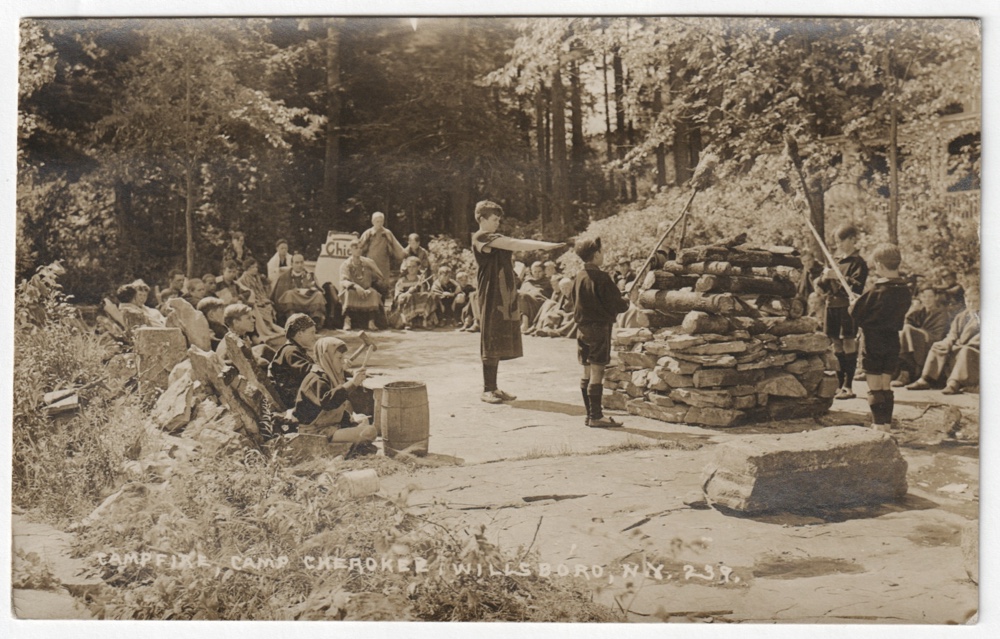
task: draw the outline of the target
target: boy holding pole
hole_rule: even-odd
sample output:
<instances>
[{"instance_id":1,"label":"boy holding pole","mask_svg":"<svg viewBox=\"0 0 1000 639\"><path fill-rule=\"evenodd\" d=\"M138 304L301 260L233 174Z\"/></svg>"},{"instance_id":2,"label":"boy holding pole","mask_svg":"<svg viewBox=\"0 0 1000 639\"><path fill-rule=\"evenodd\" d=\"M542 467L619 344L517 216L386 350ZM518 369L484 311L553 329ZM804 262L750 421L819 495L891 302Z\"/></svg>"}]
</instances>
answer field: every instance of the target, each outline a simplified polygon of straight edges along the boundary
<instances>
[{"instance_id":1,"label":"boy holding pole","mask_svg":"<svg viewBox=\"0 0 1000 639\"><path fill-rule=\"evenodd\" d=\"M840 366L838 377L840 387L834 399L850 399L856 397L852 389L853 380L857 365L857 329L849 312L850 299L863 293L869 272L868 266L856 248L859 231L853 224L845 223L836 229L835 236L839 255L837 259L838 274L828 265L816 283L817 288L826 295L825 333L833 340L834 350ZM842 281L851 289L846 290Z\"/></svg>"}]
</instances>

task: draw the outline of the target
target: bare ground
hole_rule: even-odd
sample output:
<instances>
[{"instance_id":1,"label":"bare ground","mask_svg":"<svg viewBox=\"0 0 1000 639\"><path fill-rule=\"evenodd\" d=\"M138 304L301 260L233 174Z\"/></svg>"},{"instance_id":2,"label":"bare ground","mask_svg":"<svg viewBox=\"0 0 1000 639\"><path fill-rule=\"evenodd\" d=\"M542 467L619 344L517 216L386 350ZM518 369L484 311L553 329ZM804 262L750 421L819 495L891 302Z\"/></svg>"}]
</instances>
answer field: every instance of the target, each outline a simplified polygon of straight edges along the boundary
<instances>
[{"instance_id":1,"label":"bare ground","mask_svg":"<svg viewBox=\"0 0 1000 639\"><path fill-rule=\"evenodd\" d=\"M979 490L978 429L979 396L897 390L896 437L908 466L909 493L902 503L843 511L747 518L725 515L699 502L703 470L718 444L750 433L799 431L835 425L862 424L868 415L864 382L855 383L859 399L838 402L824 418L718 430L675 425L625 414L620 431L585 428L574 340L525 337L525 358L500 364L500 387L519 397L508 405L492 406L480 402L481 382L477 334L438 332L379 332L380 349L368 364L376 383L405 379L427 383L431 420L430 454L415 475L384 478L381 489L389 494L410 490L409 503L425 515L454 528L487 524L495 542L507 548L524 548L532 571L548 563L556 578L579 579L594 587L595 599L626 611L633 620L708 620L738 622L966 623L978 610L978 589L967 573L961 547L962 527L978 518ZM649 564L645 575L626 574L627 568ZM957 422L963 427L958 439L949 433ZM561 563L571 575L555 573Z\"/></svg>"}]
</instances>

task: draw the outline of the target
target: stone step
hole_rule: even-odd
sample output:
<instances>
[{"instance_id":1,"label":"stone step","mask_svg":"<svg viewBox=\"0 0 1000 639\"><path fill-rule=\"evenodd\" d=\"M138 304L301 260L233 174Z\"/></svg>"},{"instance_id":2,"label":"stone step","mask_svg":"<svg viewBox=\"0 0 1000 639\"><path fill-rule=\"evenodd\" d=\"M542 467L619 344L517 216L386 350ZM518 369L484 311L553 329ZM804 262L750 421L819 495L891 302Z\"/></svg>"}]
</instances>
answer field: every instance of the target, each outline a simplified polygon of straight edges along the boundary
<instances>
[{"instance_id":1,"label":"stone step","mask_svg":"<svg viewBox=\"0 0 1000 639\"><path fill-rule=\"evenodd\" d=\"M705 470L704 492L710 503L740 513L793 512L813 509L884 503L901 499L907 493L906 464L894 440L888 434L858 426L841 426L787 435L751 436L719 445L714 461Z\"/></svg>"}]
</instances>

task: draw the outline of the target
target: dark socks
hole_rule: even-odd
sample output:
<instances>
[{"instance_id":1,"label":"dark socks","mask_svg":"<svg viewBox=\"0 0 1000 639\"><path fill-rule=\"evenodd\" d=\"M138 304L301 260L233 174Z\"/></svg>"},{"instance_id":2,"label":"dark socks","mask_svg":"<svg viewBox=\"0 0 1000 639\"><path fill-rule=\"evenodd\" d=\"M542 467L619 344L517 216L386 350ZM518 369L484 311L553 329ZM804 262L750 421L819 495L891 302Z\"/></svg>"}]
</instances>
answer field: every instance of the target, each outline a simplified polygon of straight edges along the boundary
<instances>
[{"instance_id":1,"label":"dark socks","mask_svg":"<svg viewBox=\"0 0 1000 639\"><path fill-rule=\"evenodd\" d=\"M497 360L483 360L484 390L487 392L497 390L498 362Z\"/></svg>"},{"instance_id":2,"label":"dark socks","mask_svg":"<svg viewBox=\"0 0 1000 639\"><path fill-rule=\"evenodd\" d=\"M836 352L835 355L839 365L839 369L837 372L838 388L842 388L844 385L844 380L845 372L847 368L845 354L842 352Z\"/></svg>"},{"instance_id":3,"label":"dark socks","mask_svg":"<svg viewBox=\"0 0 1000 639\"><path fill-rule=\"evenodd\" d=\"M854 376L857 368L857 352L853 353L844 353L842 368L844 374L844 378L842 383L842 387L848 390L852 390Z\"/></svg>"},{"instance_id":4,"label":"dark socks","mask_svg":"<svg viewBox=\"0 0 1000 639\"><path fill-rule=\"evenodd\" d=\"M599 419L603 418L602 400L603 390L603 384L589 384L588 386L587 393L589 397L589 407L588 414L593 419Z\"/></svg>"},{"instance_id":5,"label":"dark socks","mask_svg":"<svg viewBox=\"0 0 1000 639\"><path fill-rule=\"evenodd\" d=\"M894 393L891 389L890 390L882 391L884 399L884 412L885 424L891 424L894 410Z\"/></svg>"},{"instance_id":6,"label":"dark socks","mask_svg":"<svg viewBox=\"0 0 1000 639\"><path fill-rule=\"evenodd\" d=\"M591 415L591 404L589 392L588 388L589 386L589 378L584 378L580 380L580 387L586 410L587 415L588 419Z\"/></svg>"},{"instance_id":7,"label":"dark socks","mask_svg":"<svg viewBox=\"0 0 1000 639\"><path fill-rule=\"evenodd\" d=\"M872 416L872 424L882 424L882 400L881 391L869 391L867 398Z\"/></svg>"},{"instance_id":8,"label":"dark socks","mask_svg":"<svg viewBox=\"0 0 1000 639\"><path fill-rule=\"evenodd\" d=\"M894 407L894 393L889 389L884 391L870 391L868 394L868 401L872 415L873 420L873 424L887 425L891 424Z\"/></svg>"}]
</instances>

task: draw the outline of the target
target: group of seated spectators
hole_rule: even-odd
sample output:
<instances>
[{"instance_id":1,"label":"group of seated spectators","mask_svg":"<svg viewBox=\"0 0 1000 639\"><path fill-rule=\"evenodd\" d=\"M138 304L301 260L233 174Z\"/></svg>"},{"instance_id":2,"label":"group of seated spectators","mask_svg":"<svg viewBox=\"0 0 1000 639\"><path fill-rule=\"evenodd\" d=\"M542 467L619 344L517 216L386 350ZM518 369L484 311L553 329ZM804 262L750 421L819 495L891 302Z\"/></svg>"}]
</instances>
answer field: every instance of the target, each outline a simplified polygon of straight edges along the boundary
<instances>
[{"instance_id":1,"label":"group of seated spectators","mask_svg":"<svg viewBox=\"0 0 1000 639\"><path fill-rule=\"evenodd\" d=\"M231 361L226 335L231 333L246 359L254 363L273 384L279 398L287 409L283 416L284 430L326 436L329 442L353 443L352 455L375 451L370 444L377 434L370 422L374 407L370 392L360 387L367 374L362 368L353 377L346 369L345 355L347 348L343 341L334 337L317 338L317 321L307 313L295 312L288 316L283 329L274 326L279 339L265 339L261 332L261 306L255 305L263 280L255 270L257 264L247 257L245 269L239 278L224 276L235 268L231 259L224 268L224 275L215 293L227 291L234 296L226 301L219 296L204 296L194 305L206 319L211 335L211 347L222 364ZM158 309L145 305L151 289L141 279L118 288L119 310L127 326L165 326L164 314ZM170 282L179 287L161 291L161 300L181 297L189 302L193 299L187 294L176 295L183 287L180 277Z\"/></svg>"},{"instance_id":2,"label":"group of seated spectators","mask_svg":"<svg viewBox=\"0 0 1000 639\"><path fill-rule=\"evenodd\" d=\"M520 315L522 334L551 337L575 337L576 325L573 315L572 280L560 274L556 263L552 261L543 262L537 261L527 268L519 263L515 265L515 272L521 275L517 296L517 304Z\"/></svg>"},{"instance_id":3,"label":"group of seated spectators","mask_svg":"<svg viewBox=\"0 0 1000 639\"><path fill-rule=\"evenodd\" d=\"M954 281L942 287L924 287L907 317L904 327L900 334L902 364L899 376L891 383L895 386L904 386L910 390L925 390L943 385L943 394L957 394L970 387L978 387L980 339L979 290L973 286L964 289Z\"/></svg>"},{"instance_id":4,"label":"group of seated spectators","mask_svg":"<svg viewBox=\"0 0 1000 639\"><path fill-rule=\"evenodd\" d=\"M430 251L422 246L420 236L415 233L408 234L406 247L402 246L385 226L385 216L377 211L371 216L372 225L351 246L351 257L342 265L340 278L346 318L345 327L364 325L370 322L379 329L391 323L400 328L414 328L459 325L461 330L479 330L474 305L475 288L470 284L468 272L456 272L448 265L434 265ZM400 264L398 276L394 278L390 265L394 259Z\"/></svg>"}]
</instances>

